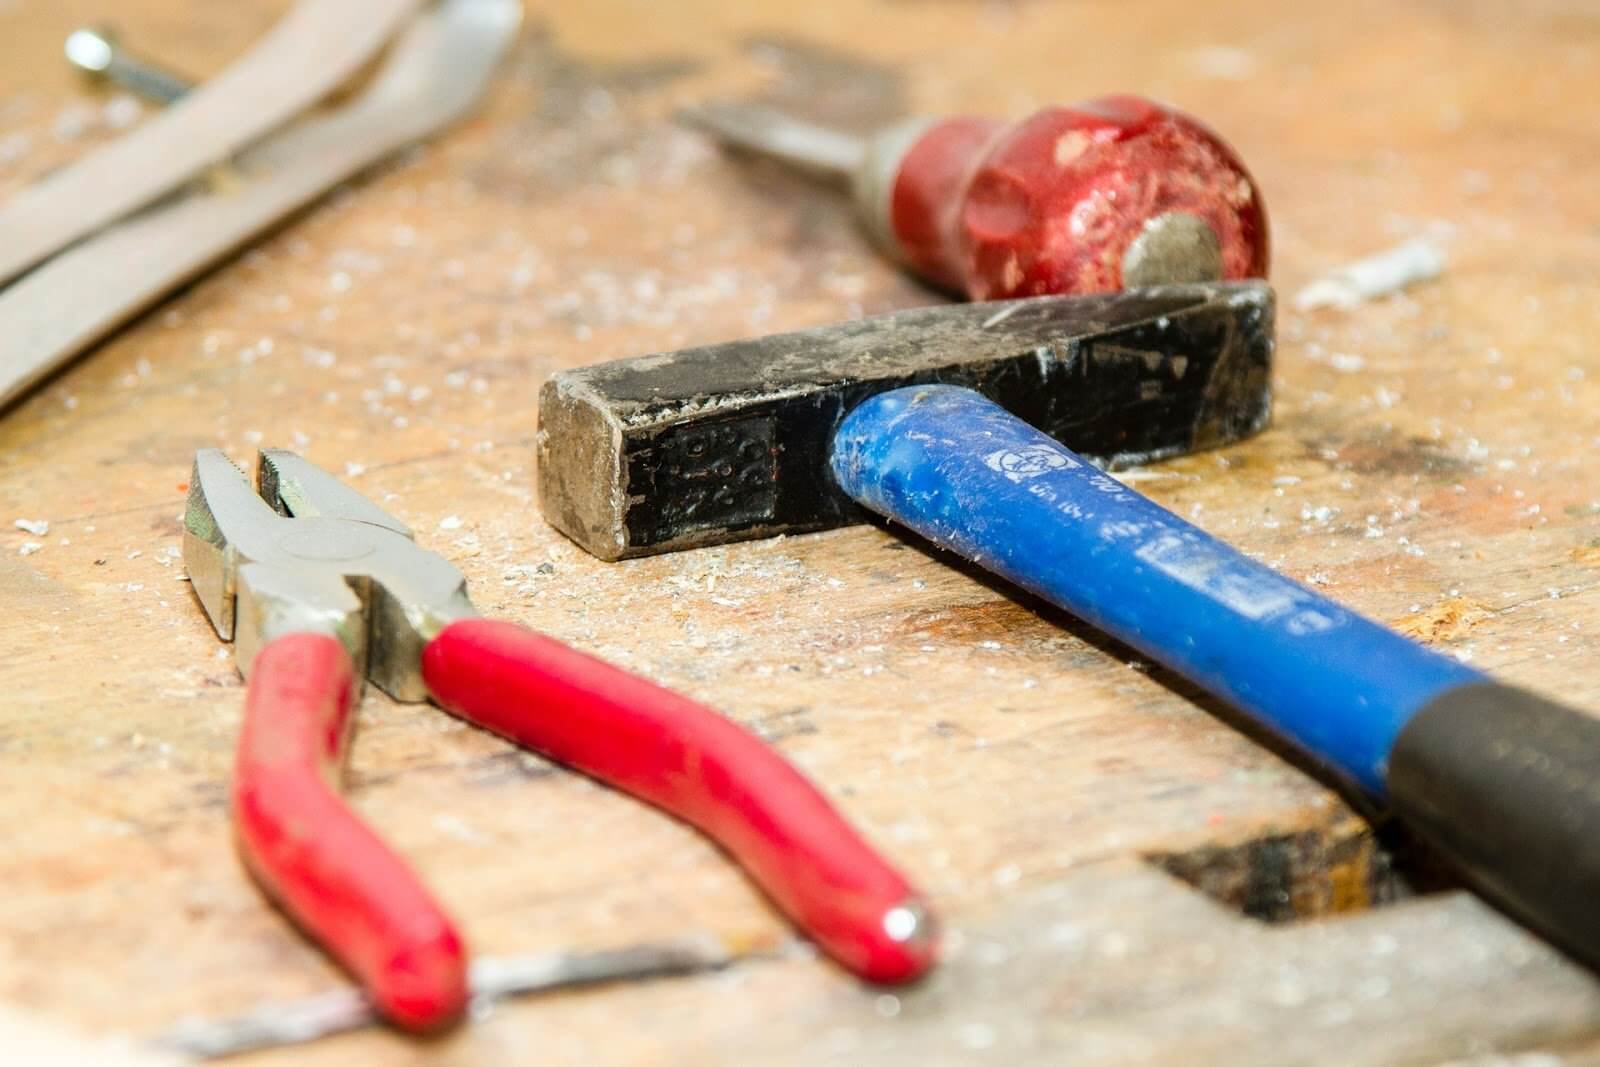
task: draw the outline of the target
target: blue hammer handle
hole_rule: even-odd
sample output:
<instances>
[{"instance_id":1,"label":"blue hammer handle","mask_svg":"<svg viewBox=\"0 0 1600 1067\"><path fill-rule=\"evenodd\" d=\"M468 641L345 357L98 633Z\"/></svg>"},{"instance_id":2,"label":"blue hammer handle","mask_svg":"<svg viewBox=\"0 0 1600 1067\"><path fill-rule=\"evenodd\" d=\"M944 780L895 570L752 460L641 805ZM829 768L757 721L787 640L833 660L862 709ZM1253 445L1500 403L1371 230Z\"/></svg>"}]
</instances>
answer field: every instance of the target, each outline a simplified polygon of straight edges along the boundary
<instances>
[{"instance_id":1,"label":"blue hammer handle","mask_svg":"<svg viewBox=\"0 0 1600 1067\"><path fill-rule=\"evenodd\" d=\"M874 395L851 412L835 434L831 464L837 483L853 499L1090 623L1236 706L1379 801L1390 805L1503 906L1593 965L1600 961L1600 720L1506 685L1372 622L1248 558L1095 468L1087 461L973 391L935 384Z\"/></svg>"}]
</instances>

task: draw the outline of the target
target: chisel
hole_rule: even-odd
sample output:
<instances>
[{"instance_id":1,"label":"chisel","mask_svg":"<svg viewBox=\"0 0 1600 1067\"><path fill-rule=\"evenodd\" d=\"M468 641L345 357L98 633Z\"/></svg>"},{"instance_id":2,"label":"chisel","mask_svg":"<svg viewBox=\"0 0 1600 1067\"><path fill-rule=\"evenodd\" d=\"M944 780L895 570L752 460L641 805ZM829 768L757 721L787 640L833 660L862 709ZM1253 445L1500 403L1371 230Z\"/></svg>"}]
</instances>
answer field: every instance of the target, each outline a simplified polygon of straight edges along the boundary
<instances>
[{"instance_id":1,"label":"chisel","mask_svg":"<svg viewBox=\"0 0 1600 1067\"><path fill-rule=\"evenodd\" d=\"M933 285L978 300L1034 295L1106 292L1139 286L1265 277L1268 269L1268 220L1258 187L1233 149L1198 119L1140 96L1116 95L1043 110L1013 125L985 117L910 118L861 138L764 108L722 104L685 111L681 117L731 144L851 187L862 224L882 250Z\"/></svg>"}]
</instances>

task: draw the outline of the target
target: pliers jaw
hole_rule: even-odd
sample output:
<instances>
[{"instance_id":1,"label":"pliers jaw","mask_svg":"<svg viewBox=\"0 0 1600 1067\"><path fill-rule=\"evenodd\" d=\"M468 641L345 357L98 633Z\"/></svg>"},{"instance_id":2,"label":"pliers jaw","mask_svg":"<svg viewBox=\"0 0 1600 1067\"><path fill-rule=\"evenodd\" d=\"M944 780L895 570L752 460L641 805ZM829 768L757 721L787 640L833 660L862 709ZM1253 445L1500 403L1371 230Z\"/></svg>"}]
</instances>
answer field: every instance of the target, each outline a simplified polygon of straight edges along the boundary
<instances>
[{"instance_id":1,"label":"pliers jaw","mask_svg":"<svg viewBox=\"0 0 1600 1067\"><path fill-rule=\"evenodd\" d=\"M260 648L275 637L294 632L319 632L339 639L357 671L396 699L413 702L429 699L419 666L422 646L450 621L474 615L462 574L445 559L416 545L407 527L365 497L289 451L262 451L257 460L259 490L218 450L197 451L185 518L184 557L194 591L221 639L234 641L236 662L246 678Z\"/></svg>"}]
</instances>

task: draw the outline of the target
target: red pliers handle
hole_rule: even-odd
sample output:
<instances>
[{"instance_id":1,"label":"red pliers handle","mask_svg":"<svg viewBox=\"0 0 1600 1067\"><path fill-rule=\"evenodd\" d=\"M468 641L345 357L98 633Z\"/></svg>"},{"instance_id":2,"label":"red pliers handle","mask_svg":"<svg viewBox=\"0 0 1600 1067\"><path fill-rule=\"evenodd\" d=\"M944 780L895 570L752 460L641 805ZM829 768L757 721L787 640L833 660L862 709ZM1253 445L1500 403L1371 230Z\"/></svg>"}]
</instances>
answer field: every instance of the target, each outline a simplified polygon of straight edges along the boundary
<instances>
[{"instance_id":1,"label":"red pliers handle","mask_svg":"<svg viewBox=\"0 0 1600 1067\"><path fill-rule=\"evenodd\" d=\"M931 917L912 886L865 842L806 778L753 735L710 709L559 643L511 624L467 618L449 624L422 649L422 675L434 700L458 716L640 798L694 826L721 846L801 930L841 965L870 981L892 983L915 979L932 965L937 947ZM251 869L291 914L356 975L383 1014L407 1028L430 1029L459 1015L468 994L464 947L449 918L409 869L340 799L332 786L342 759L355 686L349 659L336 639L309 632L275 638L256 654L238 757L234 802L241 845Z\"/></svg>"},{"instance_id":2,"label":"red pliers handle","mask_svg":"<svg viewBox=\"0 0 1600 1067\"><path fill-rule=\"evenodd\" d=\"M429 1030L455 1019L469 997L466 950L454 924L409 867L344 802L337 790L358 690L349 655L336 637L301 631L276 638L258 651L250 679L233 780L233 812L240 850L250 870L287 913L356 977L382 1015L406 1029Z\"/></svg>"}]
</instances>

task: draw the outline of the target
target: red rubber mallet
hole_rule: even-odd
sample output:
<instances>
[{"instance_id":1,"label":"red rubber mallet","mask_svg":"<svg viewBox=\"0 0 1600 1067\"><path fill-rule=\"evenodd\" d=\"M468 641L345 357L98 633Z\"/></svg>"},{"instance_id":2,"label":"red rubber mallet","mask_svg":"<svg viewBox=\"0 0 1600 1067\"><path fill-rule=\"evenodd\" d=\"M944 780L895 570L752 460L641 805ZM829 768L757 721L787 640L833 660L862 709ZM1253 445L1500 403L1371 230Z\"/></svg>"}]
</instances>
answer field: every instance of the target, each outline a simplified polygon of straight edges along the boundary
<instances>
[{"instance_id":1,"label":"red rubber mallet","mask_svg":"<svg viewBox=\"0 0 1600 1067\"><path fill-rule=\"evenodd\" d=\"M716 106L686 112L684 117L730 144L850 184L866 227L880 247L930 283L975 300L1102 292L1147 285L1265 277L1268 267L1268 223L1258 187L1237 155L1220 137L1192 117L1139 96L1119 95L1043 110L1014 125L980 116L906 120L862 139L759 108Z\"/></svg>"}]
</instances>

